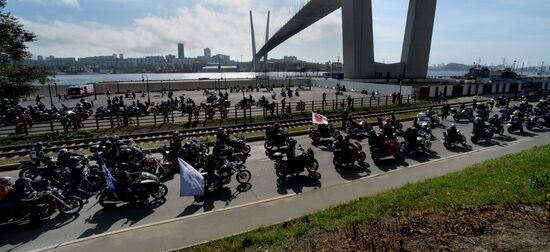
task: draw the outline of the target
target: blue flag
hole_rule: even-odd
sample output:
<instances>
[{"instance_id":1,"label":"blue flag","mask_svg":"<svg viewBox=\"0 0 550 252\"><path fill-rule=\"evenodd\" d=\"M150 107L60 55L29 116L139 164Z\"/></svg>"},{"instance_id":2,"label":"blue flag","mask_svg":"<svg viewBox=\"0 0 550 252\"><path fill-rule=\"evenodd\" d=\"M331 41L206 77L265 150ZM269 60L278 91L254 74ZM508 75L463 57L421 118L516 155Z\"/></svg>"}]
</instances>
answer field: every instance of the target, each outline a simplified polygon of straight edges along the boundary
<instances>
[{"instance_id":1,"label":"blue flag","mask_svg":"<svg viewBox=\"0 0 550 252\"><path fill-rule=\"evenodd\" d=\"M178 161L180 169L180 197L189 196L203 196L204 194L205 187L204 183L204 179L200 172L199 172L194 168L186 162L180 158L178 158Z\"/></svg>"},{"instance_id":2,"label":"blue flag","mask_svg":"<svg viewBox=\"0 0 550 252\"><path fill-rule=\"evenodd\" d=\"M105 178L106 183L109 189L116 198L118 198L117 192L115 186L116 181L106 166L106 165L102 157L99 154L98 159L98 163L102 170Z\"/></svg>"}]
</instances>

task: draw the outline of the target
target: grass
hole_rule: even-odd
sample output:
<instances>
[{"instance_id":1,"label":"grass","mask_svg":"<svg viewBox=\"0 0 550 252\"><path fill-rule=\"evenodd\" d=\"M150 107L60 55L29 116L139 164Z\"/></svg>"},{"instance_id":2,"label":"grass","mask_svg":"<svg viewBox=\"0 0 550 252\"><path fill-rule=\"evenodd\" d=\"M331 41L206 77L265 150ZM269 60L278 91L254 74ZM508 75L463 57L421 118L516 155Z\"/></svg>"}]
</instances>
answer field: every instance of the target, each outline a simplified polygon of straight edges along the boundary
<instances>
[{"instance_id":1,"label":"grass","mask_svg":"<svg viewBox=\"0 0 550 252\"><path fill-rule=\"evenodd\" d=\"M540 206L544 204L546 194L550 193L550 145L547 145L474 165L464 170L421 182L406 185L398 189L393 190L370 197L361 198L339 206L303 217L281 224L262 228L249 232L185 249L181 251L283 251L292 251L292 244L300 244L309 235L313 235L316 231L337 232L351 225L379 220L386 217L407 216L419 213L478 205L504 205L518 203Z\"/></svg>"}]
</instances>

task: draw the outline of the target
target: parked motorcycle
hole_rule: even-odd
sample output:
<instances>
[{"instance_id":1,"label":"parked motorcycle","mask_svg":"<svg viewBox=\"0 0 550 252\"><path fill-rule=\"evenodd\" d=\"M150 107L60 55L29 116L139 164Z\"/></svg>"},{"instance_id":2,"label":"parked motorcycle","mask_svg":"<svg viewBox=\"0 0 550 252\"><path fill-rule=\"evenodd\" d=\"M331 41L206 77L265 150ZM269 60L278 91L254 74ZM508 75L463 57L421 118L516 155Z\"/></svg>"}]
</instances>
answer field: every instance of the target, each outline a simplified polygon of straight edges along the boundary
<instances>
[{"instance_id":1,"label":"parked motorcycle","mask_svg":"<svg viewBox=\"0 0 550 252\"><path fill-rule=\"evenodd\" d=\"M336 167L338 167L352 165L356 162L360 164L364 162L366 158L366 154L362 150L362 146L358 143L357 142L351 145L350 147L345 150L343 150L335 148L334 152L333 163Z\"/></svg>"},{"instance_id":2,"label":"parked motorcycle","mask_svg":"<svg viewBox=\"0 0 550 252\"><path fill-rule=\"evenodd\" d=\"M453 138L455 139L450 139L450 138L447 133L448 132L443 132L443 140L445 148L450 149L460 144L464 147L466 147L466 139L464 135L457 129L457 137Z\"/></svg>"},{"instance_id":3,"label":"parked motorcycle","mask_svg":"<svg viewBox=\"0 0 550 252\"><path fill-rule=\"evenodd\" d=\"M471 142L475 144L476 144L480 141L490 142L493 137L493 134L488 128L483 131L478 133L476 132L474 132L471 138Z\"/></svg>"},{"instance_id":4,"label":"parked motorcycle","mask_svg":"<svg viewBox=\"0 0 550 252\"><path fill-rule=\"evenodd\" d=\"M249 154L251 150L250 144L249 146L247 143L246 138L241 136L235 139L230 140L229 143L230 147L232 147L235 152L241 152L239 153Z\"/></svg>"},{"instance_id":5,"label":"parked motorcycle","mask_svg":"<svg viewBox=\"0 0 550 252\"><path fill-rule=\"evenodd\" d=\"M507 123L508 131L510 134L514 134L517 130L518 131L521 133L523 133L523 121L516 118L512 118L512 120Z\"/></svg>"},{"instance_id":6,"label":"parked motorcycle","mask_svg":"<svg viewBox=\"0 0 550 252\"><path fill-rule=\"evenodd\" d=\"M285 179L289 176L293 176L297 177L301 173L307 170L309 175L318 174L317 171L319 167L319 163L315 158L313 150L309 148L305 151L300 145L298 148L302 153L293 160L283 159L283 154L280 152L276 152L273 156L275 163L275 172L278 178Z\"/></svg>"},{"instance_id":7,"label":"parked motorcycle","mask_svg":"<svg viewBox=\"0 0 550 252\"><path fill-rule=\"evenodd\" d=\"M354 124L350 124L346 129L346 133L355 139L365 137L370 132L371 128L367 121L362 120L358 123Z\"/></svg>"},{"instance_id":8,"label":"parked motorcycle","mask_svg":"<svg viewBox=\"0 0 550 252\"><path fill-rule=\"evenodd\" d=\"M243 165L236 164L230 162L223 165L217 169L216 168L215 176L208 176L206 172L201 172L204 178L205 186L205 190L208 192L212 192L218 190L222 188L230 183L234 174L236 179L239 184L245 184L249 182L251 178L251 172Z\"/></svg>"},{"instance_id":9,"label":"parked motorcycle","mask_svg":"<svg viewBox=\"0 0 550 252\"><path fill-rule=\"evenodd\" d=\"M429 137L425 135L421 135L419 130L419 134L416 138L416 143L412 143L406 138L404 139L406 140L401 143L401 149L404 154L407 155L420 151L424 153L428 153L431 149L431 142Z\"/></svg>"},{"instance_id":10,"label":"parked motorcycle","mask_svg":"<svg viewBox=\"0 0 550 252\"><path fill-rule=\"evenodd\" d=\"M286 146L289 138L288 137L288 132L287 134L286 132L281 135L277 137L266 134L266 136L267 138L265 143L264 144L265 149L267 150L271 150L276 147L278 149L280 149L280 147Z\"/></svg>"},{"instance_id":11,"label":"parked motorcycle","mask_svg":"<svg viewBox=\"0 0 550 252\"><path fill-rule=\"evenodd\" d=\"M167 194L168 190L167 186L159 182L158 177L149 173L142 172L138 178L136 178L134 182L130 185L131 192L126 192L118 191L116 196L108 187L104 188L102 192L98 194L98 201L101 206L105 208L110 208L114 207L118 204L127 203L132 203L142 201L148 201L150 197L157 199L164 199Z\"/></svg>"},{"instance_id":12,"label":"parked motorcycle","mask_svg":"<svg viewBox=\"0 0 550 252\"><path fill-rule=\"evenodd\" d=\"M451 108L451 114L453 115L453 119L458 122L462 120L467 120L471 122L472 122L475 120L475 116L473 115L473 111L469 108L467 108L459 112L458 112L456 108Z\"/></svg>"},{"instance_id":13,"label":"parked motorcycle","mask_svg":"<svg viewBox=\"0 0 550 252\"><path fill-rule=\"evenodd\" d=\"M82 200L74 196L64 196L61 190L55 188L48 185L43 191L34 191L29 200L25 202L25 206L18 207L14 216L9 213L4 213L0 214L0 226L15 224L20 224L29 223L35 225L50 218L56 211L58 211L66 215L77 215L83 207L84 204Z\"/></svg>"},{"instance_id":14,"label":"parked motorcycle","mask_svg":"<svg viewBox=\"0 0 550 252\"><path fill-rule=\"evenodd\" d=\"M540 117L536 116L530 116L526 121L526 127L529 131L533 131L534 128L538 128L541 130L545 127L544 123L541 119L540 121Z\"/></svg>"},{"instance_id":15,"label":"parked motorcycle","mask_svg":"<svg viewBox=\"0 0 550 252\"><path fill-rule=\"evenodd\" d=\"M333 129L326 125L320 126L322 127L328 127L324 130L319 130L319 128L315 129L311 129L309 136L313 143L314 144L319 144L328 141L332 142L332 138L334 137L335 133Z\"/></svg>"},{"instance_id":16,"label":"parked motorcycle","mask_svg":"<svg viewBox=\"0 0 550 252\"><path fill-rule=\"evenodd\" d=\"M392 156L396 159L402 159L403 155L401 148L401 144L397 140L393 139L384 139L383 144L370 144L371 157L374 162L374 164L379 165L381 159L387 157ZM371 137L377 137L375 134ZM369 140L370 141L377 141L375 140Z\"/></svg>"}]
</instances>

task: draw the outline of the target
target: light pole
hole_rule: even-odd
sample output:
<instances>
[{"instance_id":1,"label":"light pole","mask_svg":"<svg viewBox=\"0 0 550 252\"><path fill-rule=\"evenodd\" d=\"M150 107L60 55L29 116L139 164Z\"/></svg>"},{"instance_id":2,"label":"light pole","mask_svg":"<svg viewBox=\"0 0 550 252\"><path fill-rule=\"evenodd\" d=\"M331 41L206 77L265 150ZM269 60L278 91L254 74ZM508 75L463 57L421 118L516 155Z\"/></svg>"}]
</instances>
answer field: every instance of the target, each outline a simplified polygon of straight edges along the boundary
<instances>
[{"instance_id":1,"label":"light pole","mask_svg":"<svg viewBox=\"0 0 550 252\"><path fill-rule=\"evenodd\" d=\"M142 75L142 82L146 79L147 82L146 83L147 90L148 102L150 105L150 93L149 82L148 77L147 75ZM145 76L145 78L143 77Z\"/></svg>"},{"instance_id":2,"label":"light pole","mask_svg":"<svg viewBox=\"0 0 550 252\"><path fill-rule=\"evenodd\" d=\"M57 87L57 83L55 80L54 84L56 95L57 96L59 96Z\"/></svg>"},{"instance_id":3,"label":"light pole","mask_svg":"<svg viewBox=\"0 0 550 252\"><path fill-rule=\"evenodd\" d=\"M51 85L49 81L48 83L48 87L50 99L51 105L52 108L53 106L53 99L51 89Z\"/></svg>"}]
</instances>

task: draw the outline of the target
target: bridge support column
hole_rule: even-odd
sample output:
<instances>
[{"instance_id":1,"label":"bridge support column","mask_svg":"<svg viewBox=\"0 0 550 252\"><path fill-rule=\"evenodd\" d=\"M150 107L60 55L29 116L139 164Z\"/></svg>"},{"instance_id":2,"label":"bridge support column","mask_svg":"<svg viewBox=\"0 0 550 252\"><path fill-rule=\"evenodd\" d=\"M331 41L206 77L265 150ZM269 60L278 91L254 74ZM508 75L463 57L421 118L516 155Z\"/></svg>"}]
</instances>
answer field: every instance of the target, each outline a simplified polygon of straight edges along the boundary
<instances>
[{"instance_id":1,"label":"bridge support column","mask_svg":"<svg viewBox=\"0 0 550 252\"><path fill-rule=\"evenodd\" d=\"M437 0L410 0L405 33L401 60L405 65L405 69L404 78L425 78L427 74L430 52Z\"/></svg>"},{"instance_id":2,"label":"bridge support column","mask_svg":"<svg viewBox=\"0 0 550 252\"><path fill-rule=\"evenodd\" d=\"M343 41L344 72L345 78L359 79L371 77L375 75L374 48L373 35L372 8L372 0L342 0L342 7Z\"/></svg>"}]
</instances>

